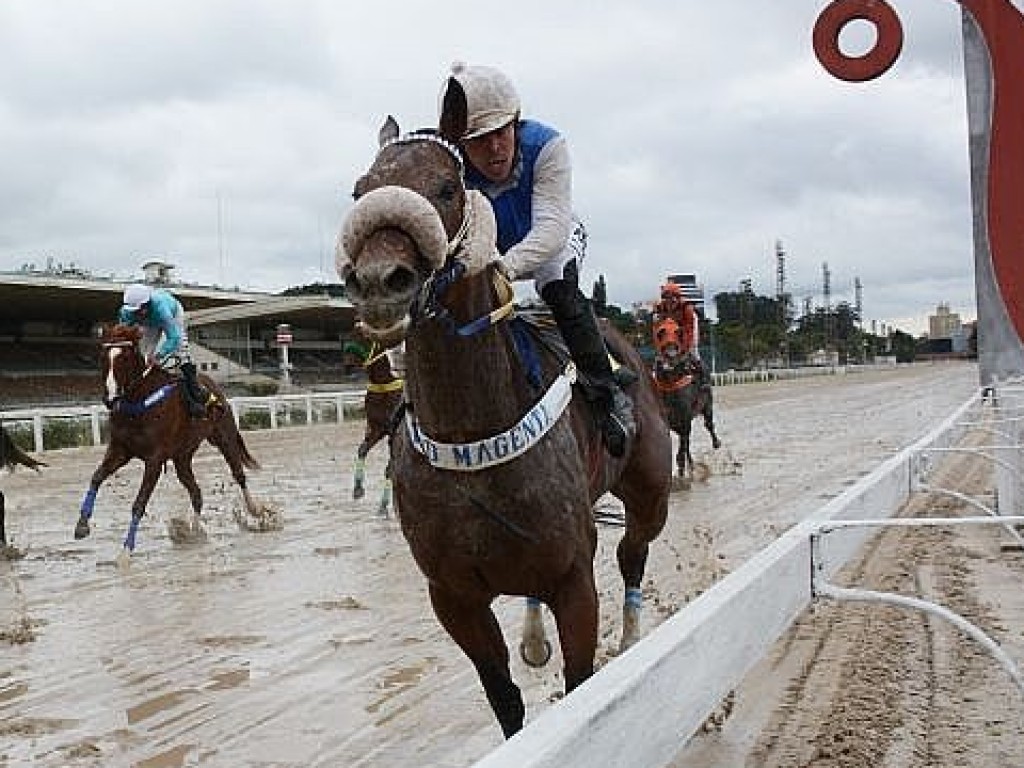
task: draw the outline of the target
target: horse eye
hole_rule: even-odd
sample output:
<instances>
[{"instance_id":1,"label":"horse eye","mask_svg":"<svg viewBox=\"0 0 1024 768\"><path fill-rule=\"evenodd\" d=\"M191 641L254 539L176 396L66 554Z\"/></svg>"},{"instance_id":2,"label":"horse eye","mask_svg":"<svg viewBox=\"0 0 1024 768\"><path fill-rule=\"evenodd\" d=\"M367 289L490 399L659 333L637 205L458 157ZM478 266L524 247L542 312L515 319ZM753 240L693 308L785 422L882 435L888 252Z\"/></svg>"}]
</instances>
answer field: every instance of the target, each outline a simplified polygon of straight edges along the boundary
<instances>
[{"instance_id":1,"label":"horse eye","mask_svg":"<svg viewBox=\"0 0 1024 768\"><path fill-rule=\"evenodd\" d=\"M438 193L440 199L446 202L450 202L455 199L456 193L458 188L455 182L450 180L447 180L441 183Z\"/></svg>"}]
</instances>

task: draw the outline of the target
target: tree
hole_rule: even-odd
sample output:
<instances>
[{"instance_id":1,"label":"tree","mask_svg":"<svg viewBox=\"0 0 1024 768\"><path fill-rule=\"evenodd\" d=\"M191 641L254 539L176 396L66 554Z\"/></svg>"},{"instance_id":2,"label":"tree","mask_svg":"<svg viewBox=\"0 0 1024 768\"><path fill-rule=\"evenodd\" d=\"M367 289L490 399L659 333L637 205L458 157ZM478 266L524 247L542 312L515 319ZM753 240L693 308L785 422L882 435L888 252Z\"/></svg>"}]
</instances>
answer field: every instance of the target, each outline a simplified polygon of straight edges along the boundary
<instances>
[{"instance_id":1,"label":"tree","mask_svg":"<svg viewBox=\"0 0 1024 768\"><path fill-rule=\"evenodd\" d=\"M345 297L345 292L344 285L337 283L323 283L318 282L310 284L290 287L280 293L281 296L322 295L327 295L334 298Z\"/></svg>"}]
</instances>

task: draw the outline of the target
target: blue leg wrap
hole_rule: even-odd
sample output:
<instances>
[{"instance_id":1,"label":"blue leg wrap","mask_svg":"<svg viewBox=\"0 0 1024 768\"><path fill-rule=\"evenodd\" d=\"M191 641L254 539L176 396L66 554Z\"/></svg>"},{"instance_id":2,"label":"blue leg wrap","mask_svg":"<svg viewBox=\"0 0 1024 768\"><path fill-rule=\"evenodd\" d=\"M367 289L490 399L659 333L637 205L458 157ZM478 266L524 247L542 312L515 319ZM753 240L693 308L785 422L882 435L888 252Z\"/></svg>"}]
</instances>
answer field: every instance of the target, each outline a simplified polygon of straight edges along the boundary
<instances>
[{"instance_id":1,"label":"blue leg wrap","mask_svg":"<svg viewBox=\"0 0 1024 768\"><path fill-rule=\"evenodd\" d=\"M87 490L87 491L83 499L80 511L81 516L87 520L93 515L94 503L99 489L91 488Z\"/></svg>"},{"instance_id":2,"label":"blue leg wrap","mask_svg":"<svg viewBox=\"0 0 1024 768\"><path fill-rule=\"evenodd\" d=\"M643 600L641 588L627 588L625 592L625 605L639 610L642 606Z\"/></svg>"},{"instance_id":3,"label":"blue leg wrap","mask_svg":"<svg viewBox=\"0 0 1024 768\"><path fill-rule=\"evenodd\" d=\"M526 603L528 607L533 608L539 608L541 605L541 601L537 598L531 596L526 598Z\"/></svg>"},{"instance_id":4,"label":"blue leg wrap","mask_svg":"<svg viewBox=\"0 0 1024 768\"><path fill-rule=\"evenodd\" d=\"M123 544L124 548L130 552L133 552L136 546L136 538L138 527L141 521L141 515L139 516L133 515Z\"/></svg>"}]
</instances>

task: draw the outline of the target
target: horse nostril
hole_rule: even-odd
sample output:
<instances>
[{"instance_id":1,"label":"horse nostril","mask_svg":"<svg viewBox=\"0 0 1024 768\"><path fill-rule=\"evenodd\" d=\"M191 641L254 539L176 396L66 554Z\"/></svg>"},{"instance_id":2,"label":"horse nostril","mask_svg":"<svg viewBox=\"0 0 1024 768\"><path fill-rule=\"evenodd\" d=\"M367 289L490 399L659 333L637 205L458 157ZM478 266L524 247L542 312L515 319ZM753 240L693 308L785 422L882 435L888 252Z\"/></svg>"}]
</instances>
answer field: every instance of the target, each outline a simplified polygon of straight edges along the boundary
<instances>
[{"instance_id":1,"label":"horse nostril","mask_svg":"<svg viewBox=\"0 0 1024 768\"><path fill-rule=\"evenodd\" d=\"M355 272L353 271L346 276L344 283L346 297L353 301L358 300L364 297L364 291Z\"/></svg>"},{"instance_id":2,"label":"horse nostril","mask_svg":"<svg viewBox=\"0 0 1024 768\"><path fill-rule=\"evenodd\" d=\"M415 285L415 274L410 270L404 267L400 267L393 270L387 277L385 281L385 286L389 295L405 295L412 292Z\"/></svg>"}]
</instances>

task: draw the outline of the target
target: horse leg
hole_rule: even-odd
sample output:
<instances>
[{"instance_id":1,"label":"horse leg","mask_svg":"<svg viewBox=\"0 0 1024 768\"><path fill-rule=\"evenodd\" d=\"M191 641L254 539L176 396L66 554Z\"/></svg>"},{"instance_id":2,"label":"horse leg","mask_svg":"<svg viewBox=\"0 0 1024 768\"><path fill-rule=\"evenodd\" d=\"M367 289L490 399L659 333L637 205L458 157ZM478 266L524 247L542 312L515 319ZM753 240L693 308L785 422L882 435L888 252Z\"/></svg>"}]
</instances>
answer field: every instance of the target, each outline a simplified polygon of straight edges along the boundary
<instances>
[{"instance_id":1,"label":"horse leg","mask_svg":"<svg viewBox=\"0 0 1024 768\"><path fill-rule=\"evenodd\" d=\"M558 631L564 666L565 692L568 693L592 675L597 644L599 609L592 565L590 561L584 560L575 566L553 597L550 603Z\"/></svg>"},{"instance_id":2,"label":"horse leg","mask_svg":"<svg viewBox=\"0 0 1024 768\"><path fill-rule=\"evenodd\" d=\"M207 440L216 447L228 464L234 480L241 490L246 511L251 515L256 515L257 507L248 489L242 454L244 448L239 434L233 420L222 419Z\"/></svg>"},{"instance_id":3,"label":"horse leg","mask_svg":"<svg viewBox=\"0 0 1024 768\"><path fill-rule=\"evenodd\" d=\"M640 615L642 607L642 581L646 565L650 541L654 538L638 532L635 527L627 524L625 532L617 547L617 560L624 584L623 627L619 651L624 651L633 645L640 637ZM631 518L627 512L627 522Z\"/></svg>"},{"instance_id":4,"label":"horse leg","mask_svg":"<svg viewBox=\"0 0 1024 768\"><path fill-rule=\"evenodd\" d=\"M103 482L111 475L126 464L131 458L126 454L109 447L103 459L91 477L90 484L83 499L80 509L80 515L74 530L74 538L78 540L89 536L91 531L89 522L93 513L95 500L99 489Z\"/></svg>"},{"instance_id":5,"label":"horse leg","mask_svg":"<svg viewBox=\"0 0 1024 768\"><path fill-rule=\"evenodd\" d=\"M552 647L546 636L542 616L542 605L539 599L532 597L527 597L525 601L525 612L522 639L520 645L520 656L527 665L537 668L542 667L549 661L552 654Z\"/></svg>"},{"instance_id":6,"label":"horse leg","mask_svg":"<svg viewBox=\"0 0 1024 768\"><path fill-rule=\"evenodd\" d=\"M0 549L3 549L7 545L5 526L5 498L3 492L0 490Z\"/></svg>"},{"instance_id":7,"label":"horse leg","mask_svg":"<svg viewBox=\"0 0 1024 768\"><path fill-rule=\"evenodd\" d=\"M159 479L162 463L154 460L146 461L142 482L138 491L132 507L132 514L130 524L123 543L123 549L129 554L133 553L136 546L136 537L138 528L144 515L149 501Z\"/></svg>"},{"instance_id":8,"label":"horse leg","mask_svg":"<svg viewBox=\"0 0 1024 768\"><path fill-rule=\"evenodd\" d=\"M473 664L493 711L506 738L510 737L522 728L525 716L525 708L520 690L511 679L508 650L503 638L499 624L486 599L469 599L465 596L447 591L435 584L429 584L429 594L435 615L448 633Z\"/></svg>"},{"instance_id":9,"label":"horse leg","mask_svg":"<svg viewBox=\"0 0 1024 768\"><path fill-rule=\"evenodd\" d=\"M391 476L391 462L389 458L385 471L383 486L377 512L380 517L387 517L389 509L392 489Z\"/></svg>"},{"instance_id":10,"label":"horse leg","mask_svg":"<svg viewBox=\"0 0 1024 768\"><path fill-rule=\"evenodd\" d=\"M364 485L365 469L365 461L370 449L370 445L365 437L358 448L355 463L353 479L353 499L361 499L365 493Z\"/></svg>"},{"instance_id":11,"label":"horse leg","mask_svg":"<svg viewBox=\"0 0 1024 768\"><path fill-rule=\"evenodd\" d=\"M703 418L705 427L712 439L712 443L713 449L718 450L721 446L721 442L716 433L714 424L713 409L713 402L710 393L703 409Z\"/></svg>"},{"instance_id":12,"label":"horse leg","mask_svg":"<svg viewBox=\"0 0 1024 768\"><path fill-rule=\"evenodd\" d=\"M198 533L200 529L200 517L203 503L202 492L196 480L191 464L192 454L185 456L176 457L173 461L178 480L186 489L189 495L192 509L192 533Z\"/></svg>"}]
</instances>

